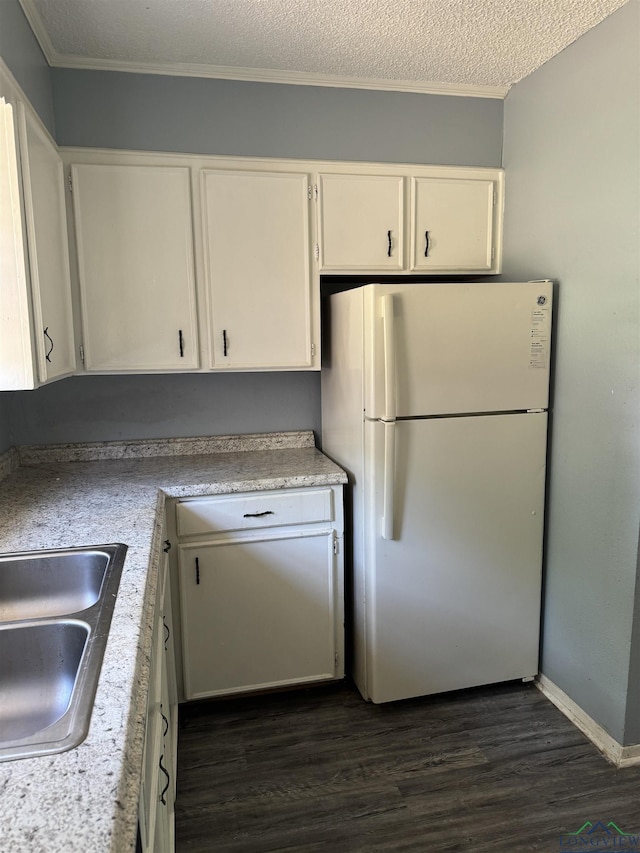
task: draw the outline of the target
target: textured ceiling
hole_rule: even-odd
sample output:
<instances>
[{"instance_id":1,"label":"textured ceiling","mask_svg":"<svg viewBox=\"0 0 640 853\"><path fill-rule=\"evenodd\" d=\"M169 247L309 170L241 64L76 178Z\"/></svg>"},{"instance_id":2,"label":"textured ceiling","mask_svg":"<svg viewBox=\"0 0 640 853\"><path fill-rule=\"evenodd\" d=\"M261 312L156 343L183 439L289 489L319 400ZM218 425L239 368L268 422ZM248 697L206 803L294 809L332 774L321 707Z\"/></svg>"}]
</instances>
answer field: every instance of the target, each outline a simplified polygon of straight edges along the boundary
<instances>
[{"instance_id":1,"label":"textured ceiling","mask_svg":"<svg viewBox=\"0 0 640 853\"><path fill-rule=\"evenodd\" d=\"M105 67L173 73L198 73L258 80L279 74L290 82L310 82L328 75L337 84L356 85L358 80L386 88L407 88L435 84L506 88L523 78L624 4L627 0L370 0L20 0L52 66Z\"/></svg>"}]
</instances>

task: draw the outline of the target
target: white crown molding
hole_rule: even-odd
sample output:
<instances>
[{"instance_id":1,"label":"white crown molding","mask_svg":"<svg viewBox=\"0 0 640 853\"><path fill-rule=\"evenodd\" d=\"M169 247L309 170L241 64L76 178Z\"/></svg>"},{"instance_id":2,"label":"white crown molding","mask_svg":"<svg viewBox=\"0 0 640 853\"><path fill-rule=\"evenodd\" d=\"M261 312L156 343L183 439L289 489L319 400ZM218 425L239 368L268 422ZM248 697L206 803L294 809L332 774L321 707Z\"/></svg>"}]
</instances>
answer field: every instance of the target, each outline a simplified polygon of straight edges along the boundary
<instances>
[{"instance_id":1,"label":"white crown molding","mask_svg":"<svg viewBox=\"0 0 640 853\"><path fill-rule=\"evenodd\" d=\"M59 57L51 41L40 15L31 0L19 0L20 5L47 61L50 66L53 66Z\"/></svg>"},{"instance_id":2,"label":"white crown molding","mask_svg":"<svg viewBox=\"0 0 640 853\"><path fill-rule=\"evenodd\" d=\"M99 59L60 53L56 51L32 0L18 0L50 67L84 70L116 71L129 73L206 78L295 85L372 90L496 99L505 99L510 86L489 86L432 82L428 81L348 77L307 72L188 63L162 63L132 62L121 60Z\"/></svg>"},{"instance_id":3,"label":"white crown molding","mask_svg":"<svg viewBox=\"0 0 640 853\"><path fill-rule=\"evenodd\" d=\"M592 718L560 688L541 673L536 680L536 685L546 698L550 701L583 733L602 754L618 768L640 765L640 744L623 746L619 743L599 724Z\"/></svg>"},{"instance_id":4,"label":"white crown molding","mask_svg":"<svg viewBox=\"0 0 640 853\"><path fill-rule=\"evenodd\" d=\"M338 88L346 88L482 98L504 99L510 87L483 86L411 80L390 80L374 78L343 77L307 72L297 72L273 69L246 68L233 66L218 66L190 63L137 63L118 60L98 60L77 56L65 55L57 57L51 64L55 67L90 70L103 70L145 74L222 79L242 81Z\"/></svg>"}]
</instances>

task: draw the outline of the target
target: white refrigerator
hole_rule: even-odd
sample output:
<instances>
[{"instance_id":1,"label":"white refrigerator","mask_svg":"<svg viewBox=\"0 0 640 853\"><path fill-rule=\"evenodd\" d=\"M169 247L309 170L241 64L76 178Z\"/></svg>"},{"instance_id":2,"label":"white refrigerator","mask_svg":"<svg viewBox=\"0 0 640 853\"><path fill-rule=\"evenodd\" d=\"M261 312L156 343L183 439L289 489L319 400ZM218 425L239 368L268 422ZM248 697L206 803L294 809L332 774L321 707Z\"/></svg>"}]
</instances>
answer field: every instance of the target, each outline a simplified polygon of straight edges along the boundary
<instances>
[{"instance_id":1,"label":"white refrigerator","mask_svg":"<svg viewBox=\"0 0 640 853\"><path fill-rule=\"evenodd\" d=\"M532 676L538 672L538 660L552 300L552 283L538 281L522 283L484 283L370 284L331 296L327 301L322 376L322 449L349 473L352 523L350 611L353 677L363 697L379 703Z\"/></svg>"}]
</instances>

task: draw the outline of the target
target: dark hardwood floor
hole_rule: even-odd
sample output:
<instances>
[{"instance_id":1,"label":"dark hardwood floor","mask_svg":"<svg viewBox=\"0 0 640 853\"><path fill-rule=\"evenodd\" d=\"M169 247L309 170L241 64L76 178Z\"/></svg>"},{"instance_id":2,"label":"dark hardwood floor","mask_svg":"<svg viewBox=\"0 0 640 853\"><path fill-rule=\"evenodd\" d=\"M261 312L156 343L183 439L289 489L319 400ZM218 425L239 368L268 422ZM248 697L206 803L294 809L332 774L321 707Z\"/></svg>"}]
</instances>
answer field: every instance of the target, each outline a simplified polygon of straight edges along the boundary
<instances>
[{"instance_id":1,"label":"dark hardwood floor","mask_svg":"<svg viewBox=\"0 0 640 853\"><path fill-rule=\"evenodd\" d=\"M177 852L216 851L223 853L394 851L546 851L590 849L640 850L640 844L610 828L608 836L598 828L581 847L575 834L586 822L613 821L622 832L640 834L640 766L617 771L534 686L513 683L378 706L364 702L350 684L317 687L290 693L181 706L176 824Z\"/></svg>"}]
</instances>

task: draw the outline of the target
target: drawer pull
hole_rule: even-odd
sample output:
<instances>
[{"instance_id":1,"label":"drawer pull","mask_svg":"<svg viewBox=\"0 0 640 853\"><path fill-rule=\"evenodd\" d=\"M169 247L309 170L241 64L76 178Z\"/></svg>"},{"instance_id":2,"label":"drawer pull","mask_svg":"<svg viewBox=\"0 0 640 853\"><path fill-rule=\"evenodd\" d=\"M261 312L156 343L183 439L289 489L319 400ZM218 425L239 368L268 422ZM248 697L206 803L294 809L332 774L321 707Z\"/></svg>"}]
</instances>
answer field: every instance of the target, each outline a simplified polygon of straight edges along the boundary
<instances>
[{"instance_id":1,"label":"drawer pull","mask_svg":"<svg viewBox=\"0 0 640 853\"><path fill-rule=\"evenodd\" d=\"M196 578L196 584L199 585L200 583L200 575L199 558L197 557L195 558Z\"/></svg>"},{"instance_id":2,"label":"drawer pull","mask_svg":"<svg viewBox=\"0 0 640 853\"><path fill-rule=\"evenodd\" d=\"M265 511L254 513L245 513L243 517L246 518L259 518L274 514L274 511Z\"/></svg>"}]
</instances>

